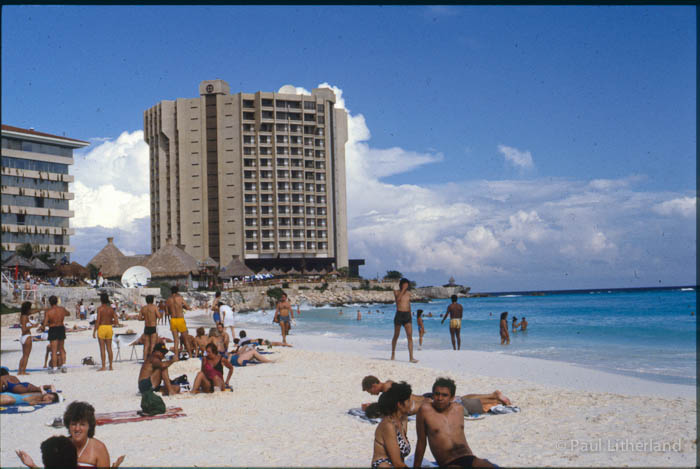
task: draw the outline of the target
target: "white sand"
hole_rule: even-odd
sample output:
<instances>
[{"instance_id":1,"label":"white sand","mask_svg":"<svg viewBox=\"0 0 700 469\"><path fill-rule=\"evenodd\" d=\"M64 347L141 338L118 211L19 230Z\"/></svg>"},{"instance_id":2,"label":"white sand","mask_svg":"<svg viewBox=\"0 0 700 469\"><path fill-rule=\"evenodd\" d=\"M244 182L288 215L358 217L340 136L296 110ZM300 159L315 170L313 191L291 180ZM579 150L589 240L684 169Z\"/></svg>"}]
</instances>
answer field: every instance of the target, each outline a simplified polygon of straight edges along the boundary
<instances>
[{"instance_id":1,"label":"white sand","mask_svg":"<svg viewBox=\"0 0 700 469\"><path fill-rule=\"evenodd\" d=\"M696 388L641 380L554 362L483 352L416 351L419 365L408 364L405 340L399 342L396 362L388 360L390 343L382 349L355 341L299 334L294 332L289 338L296 348L274 348L276 363L236 368L231 382L235 392L165 397L166 405L183 407L188 417L96 427L96 436L108 445L112 459L126 453L125 466L369 466L375 426L345 414L349 408L374 399L361 391L360 381L368 373L384 379L407 380L417 394L429 391L436 376L449 376L456 380L458 394L490 392L499 388L522 408L522 413L487 417L480 421L465 421L467 439L476 454L504 466L696 466ZM71 368L68 374L34 373L27 378L34 384L54 383L68 400L87 400L100 412L138 409L137 380L140 365L134 361L115 362L115 372L97 372L90 366ZM21 465L13 450L23 448L40 462L39 443L47 437L67 432L44 425L65 410L65 403L46 407L25 415L0 415L0 467ZM90 331L67 335L68 364L76 365L89 354L99 362L99 348ZM20 357L19 330L3 327L1 364L15 370ZM192 383L200 360L188 360L171 366L171 377L186 373ZM42 366L46 342L35 342L28 367ZM279 340L278 329L246 329L250 335ZM415 448L415 422L409 422L409 439ZM126 325L140 332L143 326L133 320ZM666 451L653 451L664 445Z\"/></svg>"}]
</instances>

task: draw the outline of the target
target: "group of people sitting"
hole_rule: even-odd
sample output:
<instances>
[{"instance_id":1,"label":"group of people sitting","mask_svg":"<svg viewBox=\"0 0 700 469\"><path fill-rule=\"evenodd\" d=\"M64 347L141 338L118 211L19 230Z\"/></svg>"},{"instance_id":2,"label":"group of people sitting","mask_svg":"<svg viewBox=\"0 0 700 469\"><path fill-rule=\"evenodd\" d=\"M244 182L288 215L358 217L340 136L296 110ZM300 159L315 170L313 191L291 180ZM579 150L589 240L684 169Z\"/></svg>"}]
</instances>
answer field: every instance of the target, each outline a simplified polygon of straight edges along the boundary
<instances>
[{"instance_id":1,"label":"group of people sitting","mask_svg":"<svg viewBox=\"0 0 700 469\"><path fill-rule=\"evenodd\" d=\"M94 407L88 403L75 401L68 405L62 419L63 423L69 433L69 437L61 436L53 436L41 443L42 464L48 469L57 468L71 469L81 467L118 467L126 457L123 455L110 465L110 456L106 446L103 442L95 438L96 417ZM16 450L16 454L25 465L32 468L38 467L31 456L23 450Z\"/></svg>"},{"instance_id":2,"label":"group of people sitting","mask_svg":"<svg viewBox=\"0 0 700 469\"><path fill-rule=\"evenodd\" d=\"M407 432L408 415L416 415L417 444L414 459L414 467L421 467L427 443L439 467L496 467L493 463L475 456L468 444L464 432L464 415L486 412L492 407L498 405L511 405L511 401L498 390L490 394L469 394L456 399L456 386L453 380L446 378L438 378L433 385L432 392L421 395L414 395L411 386L405 382L396 383L392 381L382 382L374 376L366 376L362 382L362 390L374 395L380 395L377 403L361 405L368 418L383 417L375 432L373 454L371 464L372 469L384 467L405 467L405 458L411 453L411 447Z\"/></svg>"}]
</instances>

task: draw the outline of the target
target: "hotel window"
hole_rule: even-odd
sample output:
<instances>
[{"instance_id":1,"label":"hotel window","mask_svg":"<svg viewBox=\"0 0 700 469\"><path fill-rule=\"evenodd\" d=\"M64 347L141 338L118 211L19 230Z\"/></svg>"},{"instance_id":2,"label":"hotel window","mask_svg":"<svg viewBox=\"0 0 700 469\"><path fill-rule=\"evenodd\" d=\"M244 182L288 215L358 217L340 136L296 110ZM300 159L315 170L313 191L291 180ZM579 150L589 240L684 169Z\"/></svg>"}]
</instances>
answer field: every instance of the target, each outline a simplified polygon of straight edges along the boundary
<instances>
[{"instance_id":1,"label":"hotel window","mask_svg":"<svg viewBox=\"0 0 700 469\"><path fill-rule=\"evenodd\" d=\"M278 108L282 108L282 109L286 108L286 101L282 100L277 100L276 103L276 107Z\"/></svg>"},{"instance_id":2,"label":"hotel window","mask_svg":"<svg viewBox=\"0 0 700 469\"><path fill-rule=\"evenodd\" d=\"M317 110L319 113L323 113L325 109L325 106L322 104L318 104L317 106Z\"/></svg>"},{"instance_id":3,"label":"hotel window","mask_svg":"<svg viewBox=\"0 0 700 469\"><path fill-rule=\"evenodd\" d=\"M304 109L309 110L314 110L315 108L315 103L310 101L305 101L304 104Z\"/></svg>"},{"instance_id":4,"label":"hotel window","mask_svg":"<svg viewBox=\"0 0 700 469\"><path fill-rule=\"evenodd\" d=\"M273 102L272 99L262 99L262 106L269 107L273 106Z\"/></svg>"},{"instance_id":5,"label":"hotel window","mask_svg":"<svg viewBox=\"0 0 700 469\"><path fill-rule=\"evenodd\" d=\"M243 112L243 119L246 120L255 120L255 114L252 112Z\"/></svg>"},{"instance_id":6,"label":"hotel window","mask_svg":"<svg viewBox=\"0 0 700 469\"><path fill-rule=\"evenodd\" d=\"M254 102L253 100L243 100L243 107L246 108L253 108L255 107Z\"/></svg>"}]
</instances>

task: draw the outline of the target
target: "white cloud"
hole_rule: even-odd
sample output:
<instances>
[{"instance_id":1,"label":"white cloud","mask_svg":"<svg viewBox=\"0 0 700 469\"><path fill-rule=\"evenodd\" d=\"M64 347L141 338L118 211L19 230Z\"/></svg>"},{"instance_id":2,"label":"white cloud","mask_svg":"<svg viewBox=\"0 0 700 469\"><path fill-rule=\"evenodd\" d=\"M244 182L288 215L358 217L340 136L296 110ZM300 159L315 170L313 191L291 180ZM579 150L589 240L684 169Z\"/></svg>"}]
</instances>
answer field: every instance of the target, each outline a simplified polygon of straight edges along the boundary
<instances>
[{"instance_id":1,"label":"white cloud","mask_svg":"<svg viewBox=\"0 0 700 469\"><path fill-rule=\"evenodd\" d=\"M75 198L71 203L71 207L76 213L71 225L79 228L97 226L112 228L129 226L133 220L150 214L149 179L149 149L143 138L143 131L124 132L115 139L105 141L96 146L88 148L87 152L76 152L74 166L71 171L75 177L75 181L72 185L72 190L75 194Z\"/></svg>"},{"instance_id":2,"label":"white cloud","mask_svg":"<svg viewBox=\"0 0 700 469\"><path fill-rule=\"evenodd\" d=\"M498 146L498 151L502 153L506 160L506 161L519 168L524 169L529 169L533 167L533 161L531 153L528 151L523 152L515 148L500 144Z\"/></svg>"},{"instance_id":3,"label":"white cloud","mask_svg":"<svg viewBox=\"0 0 700 469\"><path fill-rule=\"evenodd\" d=\"M667 216L675 215L679 215L686 218L690 218L696 215L696 197L682 197L670 200L654 205L652 209L656 213Z\"/></svg>"}]
</instances>

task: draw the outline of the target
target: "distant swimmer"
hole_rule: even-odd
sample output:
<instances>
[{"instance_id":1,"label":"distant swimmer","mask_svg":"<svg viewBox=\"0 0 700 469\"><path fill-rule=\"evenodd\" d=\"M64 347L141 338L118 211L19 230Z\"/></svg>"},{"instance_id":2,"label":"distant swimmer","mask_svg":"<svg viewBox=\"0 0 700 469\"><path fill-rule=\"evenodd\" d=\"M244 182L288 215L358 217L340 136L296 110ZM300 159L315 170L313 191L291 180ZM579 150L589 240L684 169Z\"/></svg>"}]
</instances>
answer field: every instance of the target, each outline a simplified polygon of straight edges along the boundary
<instances>
[{"instance_id":1,"label":"distant swimmer","mask_svg":"<svg viewBox=\"0 0 700 469\"><path fill-rule=\"evenodd\" d=\"M343 311L341 309L339 312L339 316L343 315Z\"/></svg>"},{"instance_id":2,"label":"distant swimmer","mask_svg":"<svg viewBox=\"0 0 700 469\"><path fill-rule=\"evenodd\" d=\"M443 324L448 314L450 315L450 322L449 327L453 350L461 350L461 322L463 314L463 307L457 302L458 298L456 295L452 295L451 298L452 303L448 306L447 310L442 318L441 324Z\"/></svg>"},{"instance_id":3,"label":"distant swimmer","mask_svg":"<svg viewBox=\"0 0 700 469\"><path fill-rule=\"evenodd\" d=\"M417 325L419 328L419 350L422 350L423 338L425 331L423 319L422 317L423 311L422 309L418 309L417 312Z\"/></svg>"},{"instance_id":4,"label":"distant swimmer","mask_svg":"<svg viewBox=\"0 0 700 469\"><path fill-rule=\"evenodd\" d=\"M357 312L357 318L356 318L359 322L362 318L361 312L359 309Z\"/></svg>"},{"instance_id":5,"label":"distant swimmer","mask_svg":"<svg viewBox=\"0 0 700 469\"><path fill-rule=\"evenodd\" d=\"M519 327L520 323L517 322L517 317L514 316L512 319L512 330L513 332L517 332L517 328Z\"/></svg>"},{"instance_id":6,"label":"distant swimmer","mask_svg":"<svg viewBox=\"0 0 700 469\"><path fill-rule=\"evenodd\" d=\"M523 316L521 321L520 324L521 331L525 331L527 330L527 326L528 324L525 317Z\"/></svg>"},{"instance_id":7,"label":"distant swimmer","mask_svg":"<svg viewBox=\"0 0 700 469\"><path fill-rule=\"evenodd\" d=\"M408 279L402 278L399 283L399 290L394 292L396 304L396 313L394 319L394 334L392 340L392 349L391 360L395 360L395 350L402 325L405 330L407 338L409 355L409 359L411 363L419 362L413 356L412 327L412 318L410 300L410 293L409 291L410 283Z\"/></svg>"},{"instance_id":8,"label":"distant swimmer","mask_svg":"<svg viewBox=\"0 0 700 469\"><path fill-rule=\"evenodd\" d=\"M510 342L509 332L508 331L507 318L508 312L502 312L500 318L500 322L499 329L501 340L501 345L508 345Z\"/></svg>"}]
</instances>

